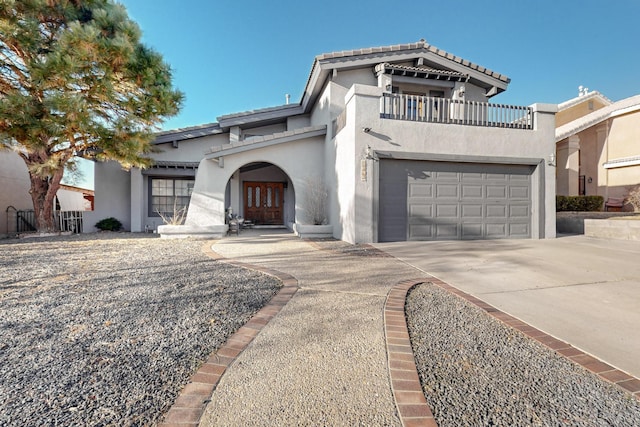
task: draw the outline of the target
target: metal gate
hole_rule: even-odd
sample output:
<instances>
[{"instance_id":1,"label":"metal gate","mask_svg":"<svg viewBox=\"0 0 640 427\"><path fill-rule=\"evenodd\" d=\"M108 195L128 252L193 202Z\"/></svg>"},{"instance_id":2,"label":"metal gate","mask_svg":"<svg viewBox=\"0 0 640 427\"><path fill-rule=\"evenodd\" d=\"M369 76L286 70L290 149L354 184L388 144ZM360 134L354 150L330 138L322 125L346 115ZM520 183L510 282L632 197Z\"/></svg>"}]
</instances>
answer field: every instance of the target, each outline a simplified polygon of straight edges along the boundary
<instances>
[{"instance_id":1,"label":"metal gate","mask_svg":"<svg viewBox=\"0 0 640 427\"><path fill-rule=\"evenodd\" d=\"M18 210L12 206L6 207L7 221L7 231L8 235L33 232L37 231L36 225L35 214L35 210ZM62 232L83 233L83 211L55 211L55 224L58 231Z\"/></svg>"}]
</instances>

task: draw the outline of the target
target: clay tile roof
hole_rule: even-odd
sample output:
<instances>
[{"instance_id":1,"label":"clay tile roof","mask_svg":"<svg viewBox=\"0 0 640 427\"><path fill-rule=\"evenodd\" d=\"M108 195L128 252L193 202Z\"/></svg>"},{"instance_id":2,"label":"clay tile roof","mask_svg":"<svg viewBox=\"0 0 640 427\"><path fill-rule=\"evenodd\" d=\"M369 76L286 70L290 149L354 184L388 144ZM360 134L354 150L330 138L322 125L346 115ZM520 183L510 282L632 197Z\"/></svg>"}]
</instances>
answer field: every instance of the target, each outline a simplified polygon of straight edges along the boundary
<instances>
[{"instance_id":1,"label":"clay tile roof","mask_svg":"<svg viewBox=\"0 0 640 427\"><path fill-rule=\"evenodd\" d=\"M442 57L464 65L472 69L504 82L509 83L510 79L506 76L456 56L429 44L423 38L415 43L401 44L386 46L342 51L326 53L316 56L316 61L319 61L365 55L373 53L398 52L396 51L423 49L436 54Z\"/></svg>"}]
</instances>

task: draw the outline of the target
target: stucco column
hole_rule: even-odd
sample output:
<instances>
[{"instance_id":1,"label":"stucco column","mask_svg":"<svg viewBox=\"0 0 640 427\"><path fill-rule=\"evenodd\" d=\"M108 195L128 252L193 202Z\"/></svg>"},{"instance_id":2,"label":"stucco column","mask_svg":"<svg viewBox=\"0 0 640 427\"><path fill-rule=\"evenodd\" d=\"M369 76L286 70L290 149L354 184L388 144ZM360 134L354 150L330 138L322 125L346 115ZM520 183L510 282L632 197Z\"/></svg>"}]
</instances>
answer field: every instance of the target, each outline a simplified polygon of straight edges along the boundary
<instances>
[{"instance_id":1,"label":"stucco column","mask_svg":"<svg viewBox=\"0 0 640 427\"><path fill-rule=\"evenodd\" d=\"M556 217L555 213L556 203L555 199L556 191L556 174L557 166L547 165L548 156L556 153L555 134L555 114L558 108L556 104L533 104L532 107L534 115L534 129L538 136L540 143L539 149L543 154L543 163L536 169L541 169L536 173L544 173L544 189L538 193L542 195L544 199L536 203L535 211L541 222L532 226L532 236L536 236L539 238L555 238L556 234Z\"/></svg>"},{"instance_id":2,"label":"stucco column","mask_svg":"<svg viewBox=\"0 0 640 427\"><path fill-rule=\"evenodd\" d=\"M567 181L568 194L570 196L575 196L579 195L579 179L580 157L580 139L578 135L574 135L569 137L567 145L567 156L566 165L559 165L557 166L566 168L568 183Z\"/></svg>"},{"instance_id":3,"label":"stucco column","mask_svg":"<svg viewBox=\"0 0 640 427\"><path fill-rule=\"evenodd\" d=\"M347 110L347 124L346 129L352 138L351 158L348 167L351 175L349 177L353 191L349 196L353 207L351 220L352 226L351 234L345 234L342 238L352 243L371 242L375 240L374 232L377 228L377 212L375 202L375 189L378 178L374 173L374 161L366 158L368 152L372 155L373 151L382 143L379 134L381 130L380 117L380 99L384 90L378 87L354 84L345 97L345 102Z\"/></svg>"},{"instance_id":4,"label":"stucco column","mask_svg":"<svg viewBox=\"0 0 640 427\"><path fill-rule=\"evenodd\" d=\"M143 208L145 204L144 194L143 177L140 168L132 168L130 171L130 198L131 232L139 232L143 231Z\"/></svg>"},{"instance_id":5,"label":"stucco column","mask_svg":"<svg viewBox=\"0 0 640 427\"><path fill-rule=\"evenodd\" d=\"M226 227L225 222L225 213L228 206L225 206L225 192L226 184L228 179L224 168L220 167L219 163L211 160L203 159L199 164L198 171L193 192L191 197L185 225L194 228L204 229L208 227L222 226Z\"/></svg>"},{"instance_id":6,"label":"stucco column","mask_svg":"<svg viewBox=\"0 0 640 427\"><path fill-rule=\"evenodd\" d=\"M241 196L243 191L242 187L242 183L240 180L240 173L237 169L231 177L230 182L230 201L227 201L227 208L231 207L233 209L233 213L244 216L246 214L241 210L244 208L241 204L242 197Z\"/></svg>"},{"instance_id":7,"label":"stucco column","mask_svg":"<svg viewBox=\"0 0 640 427\"><path fill-rule=\"evenodd\" d=\"M597 194L602 195L606 199L608 196L608 170L603 166L608 160L608 145L607 141L608 127L608 123L606 122L596 128L596 147L597 145L596 153L600 153L600 156L597 162L597 181L598 189Z\"/></svg>"}]
</instances>

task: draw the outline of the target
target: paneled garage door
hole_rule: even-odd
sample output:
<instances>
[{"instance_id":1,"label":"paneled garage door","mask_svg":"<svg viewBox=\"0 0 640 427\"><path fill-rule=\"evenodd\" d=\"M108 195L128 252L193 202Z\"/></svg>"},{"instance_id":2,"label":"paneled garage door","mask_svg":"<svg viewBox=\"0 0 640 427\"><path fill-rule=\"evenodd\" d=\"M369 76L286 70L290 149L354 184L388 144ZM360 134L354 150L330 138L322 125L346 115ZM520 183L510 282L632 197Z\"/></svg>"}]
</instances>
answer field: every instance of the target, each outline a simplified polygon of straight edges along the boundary
<instances>
[{"instance_id":1,"label":"paneled garage door","mask_svg":"<svg viewBox=\"0 0 640 427\"><path fill-rule=\"evenodd\" d=\"M508 238L531 238L531 176L534 166L520 165L465 163L380 159L379 208L379 241L487 239Z\"/></svg>"}]
</instances>

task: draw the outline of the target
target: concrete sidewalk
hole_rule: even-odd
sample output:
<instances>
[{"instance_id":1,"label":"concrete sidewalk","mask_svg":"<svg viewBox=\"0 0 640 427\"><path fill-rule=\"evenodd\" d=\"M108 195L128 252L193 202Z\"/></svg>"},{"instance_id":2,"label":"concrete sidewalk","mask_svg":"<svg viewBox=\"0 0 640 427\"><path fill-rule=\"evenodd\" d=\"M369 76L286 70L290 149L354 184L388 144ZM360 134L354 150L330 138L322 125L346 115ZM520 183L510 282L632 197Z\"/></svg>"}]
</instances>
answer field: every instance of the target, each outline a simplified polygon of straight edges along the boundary
<instances>
[{"instance_id":1,"label":"concrete sidewalk","mask_svg":"<svg viewBox=\"0 0 640 427\"><path fill-rule=\"evenodd\" d=\"M483 300L499 309L636 377L640 376L640 242L589 238L582 236L569 236L546 240L513 240L380 243L375 246L415 267Z\"/></svg>"},{"instance_id":2,"label":"concrete sidewalk","mask_svg":"<svg viewBox=\"0 0 640 427\"><path fill-rule=\"evenodd\" d=\"M283 231L250 230L237 237L225 238L215 243L212 249L224 257L281 271L296 276L300 288L275 318L271 320L222 376L201 419L200 426L315 425L401 425L394 402L388 372L383 314L385 299L391 287L404 279L410 279L420 275L417 270L391 257L360 256L339 251L340 242L333 242L337 250L322 250Z\"/></svg>"}]
</instances>

